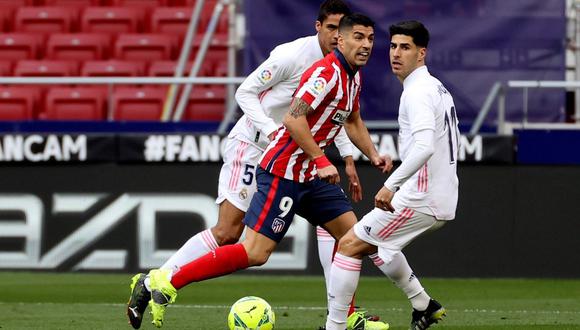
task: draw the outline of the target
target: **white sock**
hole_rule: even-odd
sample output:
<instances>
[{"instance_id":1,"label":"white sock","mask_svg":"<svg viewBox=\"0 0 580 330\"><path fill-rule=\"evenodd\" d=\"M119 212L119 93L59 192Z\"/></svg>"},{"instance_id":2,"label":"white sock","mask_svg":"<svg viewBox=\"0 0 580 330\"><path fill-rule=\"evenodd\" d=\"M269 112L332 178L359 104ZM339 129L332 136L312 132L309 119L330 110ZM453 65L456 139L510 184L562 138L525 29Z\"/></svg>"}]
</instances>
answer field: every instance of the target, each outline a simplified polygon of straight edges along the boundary
<instances>
[{"instance_id":1,"label":"white sock","mask_svg":"<svg viewBox=\"0 0 580 330\"><path fill-rule=\"evenodd\" d=\"M162 269L171 269L173 274L181 267L218 248L219 246L214 237L210 229L208 229L198 233L192 237L177 251L159 268Z\"/></svg>"},{"instance_id":2,"label":"white sock","mask_svg":"<svg viewBox=\"0 0 580 330\"><path fill-rule=\"evenodd\" d=\"M346 329L347 316L350 304L357 287L360 275L362 260L345 256L339 253L336 253L331 269L329 290L328 295L329 299L327 320L326 325L326 330L342 330Z\"/></svg>"},{"instance_id":3,"label":"white sock","mask_svg":"<svg viewBox=\"0 0 580 330\"><path fill-rule=\"evenodd\" d=\"M430 300L430 296L425 291L415 274L414 274L402 252L398 252L393 255L391 262L385 262L375 254L370 256L377 267L387 276L404 292L409 299L414 309L422 311L426 309Z\"/></svg>"},{"instance_id":4,"label":"white sock","mask_svg":"<svg viewBox=\"0 0 580 330\"><path fill-rule=\"evenodd\" d=\"M317 238L318 246L318 252L321 266L322 266L324 274L327 292L329 287L329 280L330 272L332 264L333 256L335 249L335 240L326 230L321 227L316 227Z\"/></svg>"}]
</instances>

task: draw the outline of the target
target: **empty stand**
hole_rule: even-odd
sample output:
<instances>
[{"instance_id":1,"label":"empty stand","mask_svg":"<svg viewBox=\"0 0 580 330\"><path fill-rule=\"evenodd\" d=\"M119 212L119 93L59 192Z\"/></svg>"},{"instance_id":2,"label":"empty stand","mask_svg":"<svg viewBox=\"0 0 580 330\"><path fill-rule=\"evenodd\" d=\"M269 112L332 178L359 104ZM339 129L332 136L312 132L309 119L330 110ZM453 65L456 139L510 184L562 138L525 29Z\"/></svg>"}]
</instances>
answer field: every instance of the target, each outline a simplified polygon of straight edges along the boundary
<instances>
[{"instance_id":1,"label":"empty stand","mask_svg":"<svg viewBox=\"0 0 580 330\"><path fill-rule=\"evenodd\" d=\"M108 58L110 54L110 46L111 40L109 36L105 34L83 33L74 33L72 34L52 34L49 38L47 44L47 53L46 58L49 59L74 60L78 61L99 60Z\"/></svg>"},{"instance_id":2,"label":"empty stand","mask_svg":"<svg viewBox=\"0 0 580 330\"><path fill-rule=\"evenodd\" d=\"M34 0L0 0L0 7L9 7L7 6L14 7L33 6L34 4Z\"/></svg>"},{"instance_id":3,"label":"empty stand","mask_svg":"<svg viewBox=\"0 0 580 330\"><path fill-rule=\"evenodd\" d=\"M223 120L225 109L225 104L226 94L224 86L202 87L198 87L194 86L189 97L189 101L182 118L182 120L196 120L219 121Z\"/></svg>"},{"instance_id":4,"label":"empty stand","mask_svg":"<svg viewBox=\"0 0 580 330\"><path fill-rule=\"evenodd\" d=\"M41 46L43 46L44 38L40 35L25 33L0 33L0 60L10 60L33 59L39 58Z\"/></svg>"},{"instance_id":5,"label":"empty stand","mask_svg":"<svg viewBox=\"0 0 580 330\"><path fill-rule=\"evenodd\" d=\"M115 56L117 59L150 61L175 59L175 49L177 45L177 41L176 36L163 34L120 34L115 46Z\"/></svg>"},{"instance_id":6,"label":"empty stand","mask_svg":"<svg viewBox=\"0 0 580 330\"><path fill-rule=\"evenodd\" d=\"M114 116L114 120L129 121L158 121L161 117L164 102L166 95L166 88L160 88L150 87L142 88L120 87L113 92Z\"/></svg>"},{"instance_id":7,"label":"empty stand","mask_svg":"<svg viewBox=\"0 0 580 330\"><path fill-rule=\"evenodd\" d=\"M89 61L84 63L81 70L81 76L102 77L129 77L144 76L145 70L145 63L141 62L129 61L109 60L111 61Z\"/></svg>"},{"instance_id":8,"label":"empty stand","mask_svg":"<svg viewBox=\"0 0 580 330\"><path fill-rule=\"evenodd\" d=\"M16 10L14 25L14 31L21 32L26 32L45 33L45 34L61 32L62 33L73 32L73 28L77 14L75 8L69 7L21 7Z\"/></svg>"},{"instance_id":9,"label":"empty stand","mask_svg":"<svg viewBox=\"0 0 580 330\"><path fill-rule=\"evenodd\" d=\"M37 97L37 93L29 87L4 87L0 86L0 121L29 120L35 119L34 118L35 98Z\"/></svg>"},{"instance_id":10,"label":"empty stand","mask_svg":"<svg viewBox=\"0 0 580 330\"><path fill-rule=\"evenodd\" d=\"M177 61L158 61L152 63L149 67L148 74L149 76L160 77L173 77L177 66ZM213 71L211 67L207 65L202 65L199 72L198 76L207 76L212 75ZM189 76L192 66L192 61L186 64L183 76Z\"/></svg>"},{"instance_id":11,"label":"empty stand","mask_svg":"<svg viewBox=\"0 0 580 330\"><path fill-rule=\"evenodd\" d=\"M78 75L78 65L76 62L68 61L46 60L23 60L17 62L14 71L14 76L33 77L51 77L74 76Z\"/></svg>"},{"instance_id":12,"label":"empty stand","mask_svg":"<svg viewBox=\"0 0 580 330\"><path fill-rule=\"evenodd\" d=\"M134 33L143 31L144 12L135 8L125 7L90 7L85 10L81 20L81 28L83 32L93 32L106 33L114 35L121 33Z\"/></svg>"},{"instance_id":13,"label":"empty stand","mask_svg":"<svg viewBox=\"0 0 580 330\"><path fill-rule=\"evenodd\" d=\"M54 87L49 90L46 97L45 112L42 119L53 120L102 120L106 119L105 105L106 103L106 93L102 88L94 87L81 87L77 88L63 87Z\"/></svg>"},{"instance_id":14,"label":"empty stand","mask_svg":"<svg viewBox=\"0 0 580 330\"><path fill-rule=\"evenodd\" d=\"M167 4L167 0L110 0L111 5L116 6L138 7L143 8L152 8L166 6Z\"/></svg>"}]
</instances>

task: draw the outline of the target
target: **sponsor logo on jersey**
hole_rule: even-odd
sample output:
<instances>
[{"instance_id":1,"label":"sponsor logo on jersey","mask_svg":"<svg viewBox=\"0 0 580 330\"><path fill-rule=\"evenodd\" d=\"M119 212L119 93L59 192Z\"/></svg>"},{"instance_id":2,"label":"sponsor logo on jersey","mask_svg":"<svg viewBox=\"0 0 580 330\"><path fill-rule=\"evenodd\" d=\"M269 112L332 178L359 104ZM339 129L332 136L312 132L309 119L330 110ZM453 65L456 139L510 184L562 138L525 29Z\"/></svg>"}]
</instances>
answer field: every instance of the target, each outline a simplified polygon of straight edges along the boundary
<instances>
[{"instance_id":1,"label":"sponsor logo on jersey","mask_svg":"<svg viewBox=\"0 0 580 330\"><path fill-rule=\"evenodd\" d=\"M275 218L272 224L272 229L275 234L282 232L285 226L285 221L279 218Z\"/></svg>"},{"instance_id":2,"label":"sponsor logo on jersey","mask_svg":"<svg viewBox=\"0 0 580 330\"><path fill-rule=\"evenodd\" d=\"M334 124L342 126L350 114L350 112L349 111L339 110L337 108L337 110L332 117L332 121Z\"/></svg>"},{"instance_id":3,"label":"sponsor logo on jersey","mask_svg":"<svg viewBox=\"0 0 580 330\"><path fill-rule=\"evenodd\" d=\"M327 83L325 79L319 77L312 83L309 89L309 90L313 95L317 96L321 94L324 90L326 86Z\"/></svg>"},{"instance_id":4,"label":"sponsor logo on jersey","mask_svg":"<svg viewBox=\"0 0 580 330\"><path fill-rule=\"evenodd\" d=\"M269 82L272 78L273 75L271 70L268 69L264 69L258 76L258 80L259 79L261 83L265 84Z\"/></svg>"}]
</instances>

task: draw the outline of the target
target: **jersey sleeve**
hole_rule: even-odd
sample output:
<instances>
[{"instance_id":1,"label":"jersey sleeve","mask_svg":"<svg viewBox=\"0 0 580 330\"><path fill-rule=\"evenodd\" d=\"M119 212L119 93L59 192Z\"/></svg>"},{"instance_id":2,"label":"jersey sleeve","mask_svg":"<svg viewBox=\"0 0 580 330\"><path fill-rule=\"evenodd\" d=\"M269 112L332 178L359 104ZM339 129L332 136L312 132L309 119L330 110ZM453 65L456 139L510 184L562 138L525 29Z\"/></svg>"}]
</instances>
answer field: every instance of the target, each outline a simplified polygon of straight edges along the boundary
<instances>
[{"instance_id":1,"label":"jersey sleeve","mask_svg":"<svg viewBox=\"0 0 580 330\"><path fill-rule=\"evenodd\" d=\"M334 142L338 150L341 157L343 158L354 155L353 154L353 149L354 147L352 143L348 137L345 129L343 127L336 136L334 140Z\"/></svg>"},{"instance_id":2,"label":"jersey sleeve","mask_svg":"<svg viewBox=\"0 0 580 330\"><path fill-rule=\"evenodd\" d=\"M435 131L435 109L434 102L430 93L417 87L407 95L404 100L408 115L412 134L422 130L431 130Z\"/></svg>"},{"instance_id":3,"label":"jersey sleeve","mask_svg":"<svg viewBox=\"0 0 580 330\"><path fill-rule=\"evenodd\" d=\"M330 69L320 63L316 63L306 71L303 75L299 86L294 97L299 98L308 104L315 110L328 95L333 89L336 84L337 79L334 70Z\"/></svg>"},{"instance_id":4,"label":"jersey sleeve","mask_svg":"<svg viewBox=\"0 0 580 330\"><path fill-rule=\"evenodd\" d=\"M260 131L267 136L277 130L278 126L271 118L267 116L260 102L261 95L280 82L286 80L291 76L293 68L291 59L278 52L273 51L268 59L261 64L258 68L251 73L237 89L235 97L238 104L243 111Z\"/></svg>"}]
</instances>

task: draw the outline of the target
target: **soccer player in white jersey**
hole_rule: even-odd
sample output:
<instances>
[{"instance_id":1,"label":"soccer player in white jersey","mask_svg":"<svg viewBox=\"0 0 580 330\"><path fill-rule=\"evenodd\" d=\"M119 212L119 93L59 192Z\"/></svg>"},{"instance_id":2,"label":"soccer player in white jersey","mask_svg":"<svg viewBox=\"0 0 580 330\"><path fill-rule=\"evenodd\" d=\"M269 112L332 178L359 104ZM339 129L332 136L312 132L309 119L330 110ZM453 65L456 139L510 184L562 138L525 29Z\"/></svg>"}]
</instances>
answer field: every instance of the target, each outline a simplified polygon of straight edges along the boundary
<instances>
[{"instance_id":1,"label":"soccer player in white jersey","mask_svg":"<svg viewBox=\"0 0 580 330\"><path fill-rule=\"evenodd\" d=\"M255 171L262 153L280 126L283 118L289 108L292 97L305 70L336 48L338 37L338 25L342 16L350 14L350 8L341 0L326 0L320 7L315 27L318 34L280 45L272 51L269 58L250 74L237 90L236 99L244 113L229 134L224 153L224 161L219 178L218 194L219 214L218 223L213 228L202 231L191 238L171 257L160 268L175 271L184 265L223 245L236 243L241 236L244 226L242 222L256 189ZM136 329L140 327L143 315L150 299L149 281L145 274L136 274L131 284L131 295L127 308L129 323ZM362 197L361 187L352 156L352 145L343 129L334 141L346 164L345 171L349 180L349 190L354 201L360 201ZM331 235L320 227L317 227L318 245L319 255L326 279L330 270L335 243ZM349 314L354 317L363 317L364 313L355 313L351 302ZM378 321L378 317L368 315L370 326Z\"/></svg>"},{"instance_id":2,"label":"soccer player in white jersey","mask_svg":"<svg viewBox=\"0 0 580 330\"><path fill-rule=\"evenodd\" d=\"M364 217L344 236L340 239L339 248L331 268L329 295L329 312L326 325L327 330L345 330L347 305L358 284L362 256L378 251L379 258L374 262L408 297L413 307L411 325L412 330L425 329L442 319L446 310L428 295L408 264L402 249L422 234L437 229L455 217L458 195L458 180L456 172L459 133L456 112L451 95L439 80L430 75L425 64L429 35L428 30L419 21L406 21L390 26L390 60L392 71L403 85L399 109L399 150L402 163L386 181L375 197L375 208Z\"/></svg>"}]
</instances>

